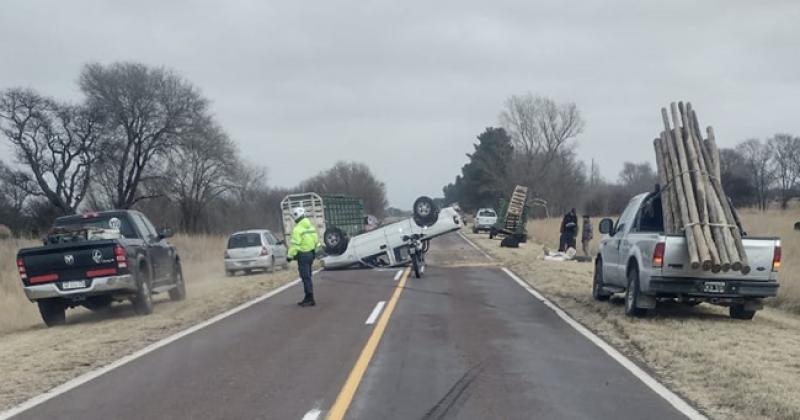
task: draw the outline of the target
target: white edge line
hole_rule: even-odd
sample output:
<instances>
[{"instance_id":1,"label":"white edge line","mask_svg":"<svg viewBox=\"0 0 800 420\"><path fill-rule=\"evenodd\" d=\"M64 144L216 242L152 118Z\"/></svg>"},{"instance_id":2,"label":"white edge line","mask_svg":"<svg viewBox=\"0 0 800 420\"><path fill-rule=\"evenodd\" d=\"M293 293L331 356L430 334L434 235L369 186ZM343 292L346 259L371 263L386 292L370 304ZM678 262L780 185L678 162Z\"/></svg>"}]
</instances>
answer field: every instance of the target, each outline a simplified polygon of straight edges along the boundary
<instances>
[{"instance_id":1,"label":"white edge line","mask_svg":"<svg viewBox=\"0 0 800 420\"><path fill-rule=\"evenodd\" d=\"M690 405L682 398L667 388L629 359L588 329L571 317L564 311L546 298L531 286L506 267L502 267L503 271L531 294L557 314L564 321L600 348L657 394L667 401L677 410L692 420L707 420L707 417L702 414Z\"/></svg>"},{"instance_id":2,"label":"white edge line","mask_svg":"<svg viewBox=\"0 0 800 420\"><path fill-rule=\"evenodd\" d=\"M380 314L386 302L384 301L379 301L367 319L365 323L367 325L375 324L374 323Z\"/></svg>"},{"instance_id":3,"label":"white edge line","mask_svg":"<svg viewBox=\"0 0 800 420\"><path fill-rule=\"evenodd\" d=\"M302 418L302 420L317 420L319 417L321 413L320 409L316 408L314 408L305 414Z\"/></svg>"},{"instance_id":4,"label":"white edge line","mask_svg":"<svg viewBox=\"0 0 800 420\"><path fill-rule=\"evenodd\" d=\"M394 277L394 281L396 281L402 276L403 270L398 270Z\"/></svg>"},{"instance_id":5,"label":"white edge line","mask_svg":"<svg viewBox=\"0 0 800 420\"><path fill-rule=\"evenodd\" d=\"M6 420L38 405L69 391L102 375L131 362L143 356L195 332L244 310L256 304L272 297L299 283L301 279L296 279L252 300L246 302L202 322L151 344L137 351L100 368L83 374L51 389L37 396L31 398L18 405L0 413L0 420ZM322 270L315 270L314 275Z\"/></svg>"},{"instance_id":6,"label":"white edge line","mask_svg":"<svg viewBox=\"0 0 800 420\"><path fill-rule=\"evenodd\" d=\"M476 245L476 244L466 237L463 233L459 231L458 234L470 245L477 250L482 254L488 259L492 261L495 260L490 255L481 248Z\"/></svg>"}]
</instances>

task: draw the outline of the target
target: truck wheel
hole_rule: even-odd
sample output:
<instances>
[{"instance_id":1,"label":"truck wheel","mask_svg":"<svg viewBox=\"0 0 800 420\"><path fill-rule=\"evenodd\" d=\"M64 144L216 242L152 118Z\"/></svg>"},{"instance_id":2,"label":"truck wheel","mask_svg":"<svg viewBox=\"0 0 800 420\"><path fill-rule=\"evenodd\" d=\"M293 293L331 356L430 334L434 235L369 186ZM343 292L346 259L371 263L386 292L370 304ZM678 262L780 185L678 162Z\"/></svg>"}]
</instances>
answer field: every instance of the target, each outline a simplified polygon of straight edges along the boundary
<instances>
[{"instance_id":1,"label":"truck wheel","mask_svg":"<svg viewBox=\"0 0 800 420\"><path fill-rule=\"evenodd\" d=\"M141 266L137 273L138 290L132 301L136 313L140 315L146 315L152 313L153 309L152 292L150 286L150 281L146 266Z\"/></svg>"},{"instance_id":2,"label":"truck wheel","mask_svg":"<svg viewBox=\"0 0 800 420\"><path fill-rule=\"evenodd\" d=\"M473 234L478 234L479 232L478 228L475 226L473 226L472 230Z\"/></svg>"},{"instance_id":3,"label":"truck wheel","mask_svg":"<svg viewBox=\"0 0 800 420\"><path fill-rule=\"evenodd\" d=\"M734 319L748 320L752 320L757 310L746 310L744 305L740 304L735 304L730 306L729 311L730 317Z\"/></svg>"},{"instance_id":4,"label":"truck wheel","mask_svg":"<svg viewBox=\"0 0 800 420\"><path fill-rule=\"evenodd\" d=\"M415 200L412 208L414 221L420 227L433 225L437 220L439 211L433 200L426 196L421 196Z\"/></svg>"},{"instance_id":5,"label":"truck wheel","mask_svg":"<svg viewBox=\"0 0 800 420\"><path fill-rule=\"evenodd\" d=\"M603 290L604 282L603 284L602 261L599 257L595 265L593 280L593 285L592 294L594 299L598 301L608 301L611 295Z\"/></svg>"},{"instance_id":6,"label":"truck wheel","mask_svg":"<svg viewBox=\"0 0 800 420\"><path fill-rule=\"evenodd\" d=\"M639 282L638 269L634 267L629 270L628 275L628 284L625 296L625 313L630 317L642 317L647 314L647 310L637 307L640 293L639 286Z\"/></svg>"},{"instance_id":7,"label":"truck wheel","mask_svg":"<svg viewBox=\"0 0 800 420\"><path fill-rule=\"evenodd\" d=\"M328 254L335 255L340 255L346 250L348 241L345 232L336 227L331 227L326 229L323 235L323 241L325 246L325 250Z\"/></svg>"},{"instance_id":8,"label":"truck wheel","mask_svg":"<svg viewBox=\"0 0 800 420\"><path fill-rule=\"evenodd\" d=\"M46 325L49 327L65 324L65 314L66 306L61 302L57 300L52 300L47 299L36 301L42 318Z\"/></svg>"},{"instance_id":9,"label":"truck wheel","mask_svg":"<svg viewBox=\"0 0 800 420\"><path fill-rule=\"evenodd\" d=\"M494 239L498 232L496 228L492 226L489 231L489 239Z\"/></svg>"},{"instance_id":10,"label":"truck wheel","mask_svg":"<svg viewBox=\"0 0 800 420\"><path fill-rule=\"evenodd\" d=\"M176 262L173 273L173 280L175 285L176 286L169 290L169 296L172 301L183 301L186 297L186 292L184 279L182 273L182 269L180 263Z\"/></svg>"}]
</instances>

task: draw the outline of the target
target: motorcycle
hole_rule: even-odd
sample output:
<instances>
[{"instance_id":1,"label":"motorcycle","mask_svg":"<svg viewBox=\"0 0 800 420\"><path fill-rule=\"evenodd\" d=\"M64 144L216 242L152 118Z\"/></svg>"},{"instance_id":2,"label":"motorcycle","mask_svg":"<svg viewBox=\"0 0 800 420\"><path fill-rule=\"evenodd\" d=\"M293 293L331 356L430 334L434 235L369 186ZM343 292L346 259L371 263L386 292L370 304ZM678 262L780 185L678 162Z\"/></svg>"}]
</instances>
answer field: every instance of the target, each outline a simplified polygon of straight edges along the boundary
<instances>
[{"instance_id":1,"label":"motorcycle","mask_svg":"<svg viewBox=\"0 0 800 420\"><path fill-rule=\"evenodd\" d=\"M408 250L412 268L416 278L421 278L424 273L425 267L425 254L427 253L429 246L429 241L423 241L424 235L422 234L413 234L411 235L404 235L403 240L408 243Z\"/></svg>"}]
</instances>

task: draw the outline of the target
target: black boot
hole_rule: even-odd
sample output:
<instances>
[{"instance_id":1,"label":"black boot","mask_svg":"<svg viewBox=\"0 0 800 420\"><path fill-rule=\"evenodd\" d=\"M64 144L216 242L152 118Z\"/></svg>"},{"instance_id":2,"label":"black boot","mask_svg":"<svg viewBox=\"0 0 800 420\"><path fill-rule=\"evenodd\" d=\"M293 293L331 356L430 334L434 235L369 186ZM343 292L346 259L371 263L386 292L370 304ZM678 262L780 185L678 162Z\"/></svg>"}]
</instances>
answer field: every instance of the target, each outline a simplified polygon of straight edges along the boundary
<instances>
[{"instance_id":1,"label":"black boot","mask_svg":"<svg viewBox=\"0 0 800 420\"><path fill-rule=\"evenodd\" d=\"M302 302L298 304L302 307L307 307L314 306L316 305L313 294L309 294L311 295L307 295L303 302Z\"/></svg>"},{"instance_id":2,"label":"black boot","mask_svg":"<svg viewBox=\"0 0 800 420\"><path fill-rule=\"evenodd\" d=\"M305 294L304 299L301 301L297 303L297 305L302 306L308 306L306 305L311 299L309 294Z\"/></svg>"}]
</instances>

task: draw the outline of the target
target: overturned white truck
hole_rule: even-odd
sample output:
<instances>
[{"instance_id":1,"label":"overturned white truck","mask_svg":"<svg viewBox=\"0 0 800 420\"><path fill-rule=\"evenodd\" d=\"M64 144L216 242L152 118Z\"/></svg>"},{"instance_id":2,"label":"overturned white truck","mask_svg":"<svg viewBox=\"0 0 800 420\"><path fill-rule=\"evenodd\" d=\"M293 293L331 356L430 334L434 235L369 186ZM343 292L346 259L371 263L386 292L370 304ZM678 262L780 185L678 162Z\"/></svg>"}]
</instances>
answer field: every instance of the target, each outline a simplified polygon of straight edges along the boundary
<instances>
[{"instance_id":1,"label":"overturned white truck","mask_svg":"<svg viewBox=\"0 0 800 420\"><path fill-rule=\"evenodd\" d=\"M313 193L288 195L281 203L283 216L284 234L289 235L294 224L290 214L292 208L300 206L304 208L311 221L322 234L322 241L324 245L323 264L326 269L345 268L357 266L386 267L406 265L412 262L416 242L422 242L422 253L427 252L430 239L458 230L463 226L463 222L456 208L450 207L439 209L430 197L419 197L414 203L411 217L351 236L343 229L335 225L333 220L326 220L325 198Z\"/></svg>"}]
</instances>

